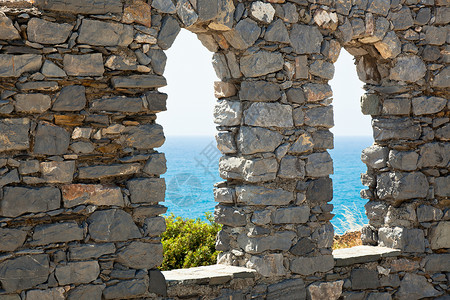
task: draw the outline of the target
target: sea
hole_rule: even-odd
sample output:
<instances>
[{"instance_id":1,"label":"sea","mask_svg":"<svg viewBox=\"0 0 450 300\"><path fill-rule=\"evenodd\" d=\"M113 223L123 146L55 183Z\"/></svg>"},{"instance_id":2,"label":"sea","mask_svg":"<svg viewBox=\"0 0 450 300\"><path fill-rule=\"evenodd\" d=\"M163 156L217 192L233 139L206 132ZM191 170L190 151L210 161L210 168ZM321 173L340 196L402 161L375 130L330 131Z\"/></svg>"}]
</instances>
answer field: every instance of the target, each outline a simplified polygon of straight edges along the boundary
<instances>
[{"instance_id":1,"label":"sea","mask_svg":"<svg viewBox=\"0 0 450 300\"><path fill-rule=\"evenodd\" d=\"M183 136L184 137L168 136L164 145L158 150L166 155L168 171L161 177L165 178L167 187L165 204L168 208L167 215L173 214L185 218L199 218L205 220L205 213L213 213L216 204L213 195L213 184L224 180L219 176L218 161L221 155L216 146L215 138L211 137ZM369 136L365 137L353 137L335 136L335 148L329 151L334 161L333 188L333 199L331 203L335 206L332 213L336 214L331 221L338 235L348 231L356 230L368 222L363 205L368 201L360 198L360 190L364 188L361 183L360 178L361 173L365 173L366 167L360 160L361 151L372 144L373 138Z\"/></svg>"}]
</instances>

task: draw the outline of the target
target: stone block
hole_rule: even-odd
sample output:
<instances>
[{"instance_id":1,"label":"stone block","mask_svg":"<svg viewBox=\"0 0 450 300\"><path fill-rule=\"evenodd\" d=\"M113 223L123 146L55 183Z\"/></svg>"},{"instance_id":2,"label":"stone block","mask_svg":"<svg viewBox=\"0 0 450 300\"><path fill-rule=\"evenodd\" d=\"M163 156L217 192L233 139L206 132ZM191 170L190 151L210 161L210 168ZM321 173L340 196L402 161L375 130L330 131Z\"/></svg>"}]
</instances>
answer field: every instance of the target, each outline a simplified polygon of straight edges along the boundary
<instances>
[{"instance_id":1,"label":"stone block","mask_svg":"<svg viewBox=\"0 0 450 300\"><path fill-rule=\"evenodd\" d=\"M21 150L27 150L30 144L28 135L30 127L30 120L26 118L19 119L4 119L0 120L0 152L8 151Z\"/></svg>"},{"instance_id":2,"label":"stone block","mask_svg":"<svg viewBox=\"0 0 450 300\"><path fill-rule=\"evenodd\" d=\"M120 0L60 0L54 1L36 0L34 4L42 9L53 11L73 13L76 14L97 14L118 13L122 13L123 5Z\"/></svg>"},{"instance_id":3,"label":"stone block","mask_svg":"<svg viewBox=\"0 0 450 300\"><path fill-rule=\"evenodd\" d=\"M366 148L362 151L361 158L362 162L363 162L368 166L372 168L379 169L383 168L387 166L387 162L389 150L387 147L382 147L377 145L373 145L367 148Z\"/></svg>"},{"instance_id":4,"label":"stone block","mask_svg":"<svg viewBox=\"0 0 450 300\"><path fill-rule=\"evenodd\" d=\"M1 188L6 185L8 185L14 183L20 183L19 173L18 173L17 169L13 169L1 177L0 178L0 188Z\"/></svg>"},{"instance_id":5,"label":"stone block","mask_svg":"<svg viewBox=\"0 0 450 300\"><path fill-rule=\"evenodd\" d=\"M158 44L161 48L161 49L165 50L169 49L172 45L181 29L176 19L170 16L165 16L162 21L161 29L158 36Z\"/></svg>"},{"instance_id":6,"label":"stone block","mask_svg":"<svg viewBox=\"0 0 450 300\"><path fill-rule=\"evenodd\" d=\"M102 111L111 112L136 113L145 111L143 99L139 98L133 98L122 96L117 96L117 97L97 99L90 101L90 107L91 111L100 112Z\"/></svg>"},{"instance_id":7,"label":"stone block","mask_svg":"<svg viewBox=\"0 0 450 300\"><path fill-rule=\"evenodd\" d=\"M165 200L165 192L166 186L164 178L137 178L127 181L127 186L130 192L130 199L132 203L149 203L156 204Z\"/></svg>"},{"instance_id":8,"label":"stone block","mask_svg":"<svg viewBox=\"0 0 450 300\"><path fill-rule=\"evenodd\" d=\"M149 92L145 94L148 106L148 110L155 113L161 112L167 110L167 98L168 98L167 94L161 93Z\"/></svg>"},{"instance_id":9,"label":"stone block","mask_svg":"<svg viewBox=\"0 0 450 300\"><path fill-rule=\"evenodd\" d=\"M35 227L31 243L33 245L46 245L54 243L66 243L66 242L83 240L84 236L83 228L78 225L74 220L69 222L60 223L44 225L39 225Z\"/></svg>"},{"instance_id":10,"label":"stone block","mask_svg":"<svg viewBox=\"0 0 450 300\"><path fill-rule=\"evenodd\" d=\"M142 297L146 293L148 288L146 283L144 279L134 279L136 280L121 281L115 285L111 285L107 287L103 290L103 295L105 299L123 299L135 297Z\"/></svg>"},{"instance_id":11,"label":"stone block","mask_svg":"<svg viewBox=\"0 0 450 300\"><path fill-rule=\"evenodd\" d=\"M435 76L431 83L432 86L438 88L446 88L450 87L450 84L448 79L450 76L450 67L445 67L437 74ZM1 65L1 56L0 58L0 67ZM0 78L1 76L1 70L0 72Z\"/></svg>"},{"instance_id":12,"label":"stone block","mask_svg":"<svg viewBox=\"0 0 450 300\"><path fill-rule=\"evenodd\" d=\"M446 272L450 271L450 254L431 254L427 256L426 256L423 261L425 270L429 273Z\"/></svg>"},{"instance_id":13,"label":"stone block","mask_svg":"<svg viewBox=\"0 0 450 300\"><path fill-rule=\"evenodd\" d=\"M214 108L214 123L220 126L231 126L240 125L241 121L242 111L242 106L241 102L237 101L223 100L218 100Z\"/></svg>"},{"instance_id":14,"label":"stone block","mask_svg":"<svg viewBox=\"0 0 450 300\"><path fill-rule=\"evenodd\" d=\"M256 158L254 159L250 159L246 160L242 171L244 180L250 182L255 182L270 181L275 179L277 174L278 168L278 161L274 158Z\"/></svg>"},{"instance_id":15,"label":"stone block","mask_svg":"<svg viewBox=\"0 0 450 300\"><path fill-rule=\"evenodd\" d=\"M1 202L1 215L9 217L16 217L26 213L39 213L59 209L60 205L61 194L59 188L47 187L36 188L14 187L5 187L3 190L3 199Z\"/></svg>"},{"instance_id":16,"label":"stone block","mask_svg":"<svg viewBox=\"0 0 450 300\"><path fill-rule=\"evenodd\" d=\"M450 248L450 221L442 221L432 228L432 229L429 236L430 247L434 250L446 248Z\"/></svg>"},{"instance_id":17,"label":"stone block","mask_svg":"<svg viewBox=\"0 0 450 300\"><path fill-rule=\"evenodd\" d=\"M58 287L56 288L49 288L45 290L30 290L26 292L26 299L29 300L64 300L65 298L64 294L66 290L62 287Z\"/></svg>"},{"instance_id":18,"label":"stone block","mask_svg":"<svg viewBox=\"0 0 450 300\"><path fill-rule=\"evenodd\" d=\"M146 236L150 236L155 237L153 236L159 237L162 233L166 231L166 225L165 218L160 216L158 217L147 218L144 223L144 233Z\"/></svg>"},{"instance_id":19,"label":"stone block","mask_svg":"<svg viewBox=\"0 0 450 300\"><path fill-rule=\"evenodd\" d=\"M19 229L5 228L0 228L0 239L2 242L0 245L0 251L3 252L11 252L22 246L27 236L27 232Z\"/></svg>"},{"instance_id":20,"label":"stone block","mask_svg":"<svg viewBox=\"0 0 450 300\"><path fill-rule=\"evenodd\" d=\"M431 96L433 97L416 97L412 99L412 104L413 114L416 115L425 115L437 113L441 111L446 107L447 101L445 98L435 97Z\"/></svg>"},{"instance_id":21,"label":"stone block","mask_svg":"<svg viewBox=\"0 0 450 300\"><path fill-rule=\"evenodd\" d=\"M332 182L331 178L325 177L327 178L321 178L309 181L307 186L306 193L306 200L311 203L323 204L332 200L333 196L333 189Z\"/></svg>"},{"instance_id":22,"label":"stone block","mask_svg":"<svg viewBox=\"0 0 450 300\"><path fill-rule=\"evenodd\" d=\"M334 267L335 263L332 255L322 255L324 256L304 257L298 257L291 260L290 269L293 273L302 275L306 276L311 275L317 272L326 272L330 270Z\"/></svg>"},{"instance_id":23,"label":"stone block","mask_svg":"<svg viewBox=\"0 0 450 300\"><path fill-rule=\"evenodd\" d=\"M151 27L151 6L144 1L139 0L135 0L130 3L127 3L124 7L123 13L122 22L129 24L134 22L135 23L141 24L147 27Z\"/></svg>"},{"instance_id":24,"label":"stone block","mask_svg":"<svg viewBox=\"0 0 450 300\"><path fill-rule=\"evenodd\" d=\"M289 279L282 281L278 283L272 284L267 287L267 295L266 300L277 300L281 299L286 300L306 300L306 290L305 285L303 279L299 278Z\"/></svg>"},{"instance_id":25,"label":"stone block","mask_svg":"<svg viewBox=\"0 0 450 300\"><path fill-rule=\"evenodd\" d=\"M286 205L294 200L294 193L280 189L271 189L260 186L246 185L236 187L237 201L247 205Z\"/></svg>"},{"instance_id":26,"label":"stone block","mask_svg":"<svg viewBox=\"0 0 450 300\"><path fill-rule=\"evenodd\" d=\"M61 44L66 42L73 28L73 25L65 23L60 23L50 22L43 19L37 18L33 18L28 22L27 29L27 37L29 41L38 43L43 44Z\"/></svg>"},{"instance_id":27,"label":"stone block","mask_svg":"<svg viewBox=\"0 0 450 300\"><path fill-rule=\"evenodd\" d=\"M150 155L144 167L143 172L148 174L151 175L160 175L164 174L167 170L165 154L163 153L155 153L151 155Z\"/></svg>"},{"instance_id":28,"label":"stone block","mask_svg":"<svg viewBox=\"0 0 450 300\"><path fill-rule=\"evenodd\" d=\"M97 261L84 261L82 262L71 262L61 266L57 266L55 271L55 275L60 285L75 284L89 283L97 279L100 273L100 267Z\"/></svg>"},{"instance_id":29,"label":"stone block","mask_svg":"<svg viewBox=\"0 0 450 300\"><path fill-rule=\"evenodd\" d=\"M436 178L435 183L435 194L440 197L450 197L450 176L445 176L447 177L442 177Z\"/></svg>"},{"instance_id":30,"label":"stone block","mask_svg":"<svg viewBox=\"0 0 450 300\"><path fill-rule=\"evenodd\" d=\"M330 106L320 106L311 108L305 111L305 118L304 120L305 124L310 126L317 127L321 127L330 128L334 126L333 106L332 108L331 104Z\"/></svg>"},{"instance_id":31,"label":"stone block","mask_svg":"<svg viewBox=\"0 0 450 300\"><path fill-rule=\"evenodd\" d=\"M163 145L165 141L165 137L164 135L162 126L157 124L144 124L146 125L130 126L126 127L122 134L121 141L128 147L133 147L139 150L147 150L159 147Z\"/></svg>"},{"instance_id":32,"label":"stone block","mask_svg":"<svg viewBox=\"0 0 450 300\"><path fill-rule=\"evenodd\" d=\"M78 177L80 179L86 179L97 180L106 178L122 176L131 175L136 173L140 171L141 165L137 163L131 164L116 164L91 166L83 167L79 168L79 172Z\"/></svg>"},{"instance_id":33,"label":"stone block","mask_svg":"<svg viewBox=\"0 0 450 300\"><path fill-rule=\"evenodd\" d=\"M268 27L265 33L264 38L266 41L272 42L276 42L289 44L290 42L289 34L284 23L281 19L279 19L274 22L271 23Z\"/></svg>"},{"instance_id":34,"label":"stone block","mask_svg":"<svg viewBox=\"0 0 450 300\"><path fill-rule=\"evenodd\" d=\"M295 179L301 179L305 177L305 162L297 157L295 156L286 156L281 159L280 166L278 173L278 177L282 178Z\"/></svg>"},{"instance_id":35,"label":"stone block","mask_svg":"<svg viewBox=\"0 0 450 300\"><path fill-rule=\"evenodd\" d=\"M93 53L95 54L73 55L68 54L64 55L63 63L64 67L64 71L70 76L103 76L104 70L103 59L101 53Z\"/></svg>"},{"instance_id":36,"label":"stone block","mask_svg":"<svg viewBox=\"0 0 450 300\"><path fill-rule=\"evenodd\" d=\"M167 57L163 50L155 49L150 49L146 54L152 59L151 64L152 68L156 74L161 75L163 75L167 59Z\"/></svg>"},{"instance_id":37,"label":"stone block","mask_svg":"<svg viewBox=\"0 0 450 300\"><path fill-rule=\"evenodd\" d=\"M306 175L310 177L318 177L327 176L333 173L333 162L328 152L323 152L321 153L315 153L311 154L306 157Z\"/></svg>"},{"instance_id":38,"label":"stone block","mask_svg":"<svg viewBox=\"0 0 450 300\"><path fill-rule=\"evenodd\" d=\"M344 282L343 280L339 280L332 282L320 282L311 284L307 287L308 299L315 300L327 299L332 300L338 300L342 293L342 289Z\"/></svg>"},{"instance_id":39,"label":"stone block","mask_svg":"<svg viewBox=\"0 0 450 300\"><path fill-rule=\"evenodd\" d=\"M375 43L375 47L384 59L392 59L398 56L401 52L401 43L399 39L394 31L391 31L386 34L382 40Z\"/></svg>"},{"instance_id":40,"label":"stone block","mask_svg":"<svg viewBox=\"0 0 450 300\"><path fill-rule=\"evenodd\" d=\"M220 188L216 187L215 189L214 187L214 196L215 202L223 203L227 203L231 204L235 202L236 198L235 191L235 189L231 188L225 188L227 187Z\"/></svg>"},{"instance_id":41,"label":"stone block","mask_svg":"<svg viewBox=\"0 0 450 300\"><path fill-rule=\"evenodd\" d=\"M42 283L46 282L50 274L49 261L48 255L42 254L35 255L28 255L20 256L16 258L4 261L0 263L0 280L3 289L7 293L29 289Z\"/></svg>"},{"instance_id":42,"label":"stone block","mask_svg":"<svg viewBox=\"0 0 450 300\"><path fill-rule=\"evenodd\" d=\"M327 84L308 83L308 84L303 85L303 88L307 102L316 102L324 100L330 97L332 97L332 93L331 86Z\"/></svg>"},{"instance_id":43,"label":"stone block","mask_svg":"<svg viewBox=\"0 0 450 300\"><path fill-rule=\"evenodd\" d=\"M388 172L380 174L377 178L377 194L380 199L389 199L389 198L400 201L415 198L424 198L427 196L428 190L429 185L426 177L423 173L419 172L413 172L409 173L403 172Z\"/></svg>"},{"instance_id":44,"label":"stone block","mask_svg":"<svg viewBox=\"0 0 450 300\"><path fill-rule=\"evenodd\" d=\"M100 244L84 244L76 246L69 246L69 256L71 261L97 259L102 256L115 253L116 249L115 245L112 243L104 243Z\"/></svg>"},{"instance_id":45,"label":"stone block","mask_svg":"<svg viewBox=\"0 0 450 300\"><path fill-rule=\"evenodd\" d=\"M418 56L412 55L407 56L403 55L398 57L394 61L394 66L390 72L390 79L393 80L409 82L416 82L424 77L426 72L426 67L424 63Z\"/></svg>"},{"instance_id":46,"label":"stone block","mask_svg":"<svg viewBox=\"0 0 450 300\"><path fill-rule=\"evenodd\" d=\"M16 99L15 108L16 112L27 113L42 113L46 111L50 108L51 104L51 99L48 95L36 93L37 94L18 94L14 96L15 101Z\"/></svg>"},{"instance_id":47,"label":"stone block","mask_svg":"<svg viewBox=\"0 0 450 300\"><path fill-rule=\"evenodd\" d=\"M227 63L226 57L224 54L220 53L214 53L213 56L212 64L217 77L220 79L225 81L231 78L231 73Z\"/></svg>"},{"instance_id":48,"label":"stone block","mask_svg":"<svg viewBox=\"0 0 450 300\"><path fill-rule=\"evenodd\" d=\"M283 255L278 253L276 254L267 254L263 256L251 256L249 260L246 265L247 268L251 268L256 270L260 274L265 277L282 276L286 275L286 270L283 264Z\"/></svg>"},{"instance_id":49,"label":"stone block","mask_svg":"<svg viewBox=\"0 0 450 300\"><path fill-rule=\"evenodd\" d=\"M224 32L223 35L225 38L234 48L242 50L246 49L253 45L259 37L261 30L257 23L249 18L247 18L238 22L236 26L232 30Z\"/></svg>"},{"instance_id":50,"label":"stone block","mask_svg":"<svg viewBox=\"0 0 450 300\"><path fill-rule=\"evenodd\" d=\"M0 54L0 77L20 77L23 73L39 71L42 65L42 56L34 54L13 55L7 54Z\"/></svg>"},{"instance_id":51,"label":"stone block","mask_svg":"<svg viewBox=\"0 0 450 300\"><path fill-rule=\"evenodd\" d=\"M150 293L154 293L163 297L167 297L167 286L165 278L161 271L157 270L150 270L149 273L149 287L148 289Z\"/></svg>"},{"instance_id":52,"label":"stone block","mask_svg":"<svg viewBox=\"0 0 450 300\"><path fill-rule=\"evenodd\" d=\"M388 14L390 7L390 1L388 0L372 0L371 2L370 0L366 11L384 16L385 16Z\"/></svg>"},{"instance_id":53,"label":"stone block","mask_svg":"<svg viewBox=\"0 0 450 300\"><path fill-rule=\"evenodd\" d=\"M429 205L422 205L418 207L417 208L417 218L419 222L426 222L439 221L443 216L443 211L439 209Z\"/></svg>"},{"instance_id":54,"label":"stone block","mask_svg":"<svg viewBox=\"0 0 450 300\"><path fill-rule=\"evenodd\" d=\"M415 124L410 118L392 119L388 119L374 118L372 122L374 137L375 141L400 140L400 139L409 140L415 140L419 138L421 134L421 128L419 124Z\"/></svg>"},{"instance_id":55,"label":"stone block","mask_svg":"<svg viewBox=\"0 0 450 300\"><path fill-rule=\"evenodd\" d=\"M301 135L297 138L297 139L292 145L289 149L288 152L292 154L303 154L312 150L316 147L315 145L315 141L309 133L305 133ZM327 145L323 145L321 146L325 146ZM325 140L324 143L326 143Z\"/></svg>"},{"instance_id":56,"label":"stone block","mask_svg":"<svg viewBox=\"0 0 450 300\"><path fill-rule=\"evenodd\" d=\"M98 20L88 19L83 19L82 23L80 27L78 39L77 38L78 43L99 46L128 46L133 40L133 27L129 25L126 25L118 23L106 22Z\"/></svg>"},{"instance_id":57,"label":"stone block","mask_svg":"<svg viewBox=\"0 0 450 300\"><path fill-rule=\"evenodd\" d=\"M246 225L247 223L245 214L241 212L238 208L234 207L225 206L221 205L217 205L214 212L216 222L229 226L234 227L242 227Z\"/></svg>"},{"instance_id":58,"label":"stone block","mask_svg":"<svg viewBox=\"0 0 450 300\"><path fill-rule=\"evenodd\" d=\"M261 22L269 24L273 21L273 18L275 14L275 10L271 4L269 3L264 3L261 1L257 1L252 3L250 12L254 18Z\"/></svg>"},{"instance_id":59,"label":"stone block","mask_svg":"<svg viewBox=\"0 0 450 300\"><path fill-rule=\"evenodd\" d=\"M401 282L400 288L396 294L395 294L398 299L418 299L430 297L429 298L435 297L442 294L434 288L432 284L428 282L426 278L422 276L410 273L406 273Z\"/></svg>"},{"instance_id":60,"label":"stone block","mask_svg":"<svg viewBox=\"0 0 450 300\"><path fill-rule=\"evenodd\" d=\"M275 150L280 144L283 138L283 136L277 132L268 129L257 127L253 127L241 126L237 138L237 145L240 151L244 154L252 154L262 152L274 152Z\"/></svg>"},{"instance_id":61,"label":"stone block","mask_svg":"<svg viewBox=\"0 0 450 300\"><path fill-rule=\"evenodd\" d=\"M450 141L450 124L447 124L442 127L436 130L435 135L437 138L443 141Z\"/></svg>"},{"instance_id":62,"label":"stone block","mask_svg":"<svg viewBox=\"0 0 450 300\"><path fill-rule=\"evenodd\" d=\"M39 161L37 160L30 160L26 161L21 161L20 164L19 169L18 169L20 174L22 175L26 175L39 172L40 168Z\"/></svg>"},{"instance_id":63,"label":"stone block","mask_svg":"<svg viewBox=\"0 0 450 300\"><path fill-rule=\"evenodd\" d=\"M42 73L45 77L54 78L60 77L61 78L66 76L67 75L59 66L52 62L48 60L45 60L41 70Z\"/></svg>"},{"instance_id":64,"label":"stone block","mask_svg":"<svg viewBox=\"0 0 450 300\"><path fill-rule=\"evenodd\" d=\"M262 50L245 56L240 59L240 68L245 77L257 77L276 72L282 69L284 65L284 60L281 53L275 53Z\"/></svg>"},{"instance_id":65,"label":"stone block","mask_svg":"<svg viewBox=\"0 0 450 300\"><path fill-rule=\"evenodd\" d=\"M310 253L316 249L316 245L308 238L301 238L303 239L299 239L298 242L288 251L295 255L300 256L305 256Z\"/></svg>"},{"instance_id":66,"label":"stone block","mask_svg":"<svg viewBox=\"0 0 450 300\"><path fill-rule=\"evenodd\" d=\"M379 115L381 112L381 104L379 96L374 94L364 94L361 98L360 104L361 106L361 110L364 115Z\"/></svg>"},{"instance_id":67,"label":"stone block","mask_svg":"<svg viewBox=\"0 0 450 300\"><path fill-rule=\"evenodd\" d=\"M12 23L12 20L5 15L3 14L0 18L0 40L16 40L20 39L20 37L19 33Z\"/></svg>"},{"instance_id":68,"label":"stone block","mask_svg":"<svg viewBox=\"0 0 450 300\"><path fill-rule=\"evenodd\" d=\"M158 243L157 244L141 242L137 241L133 241L122 249L120 249L117 255L117 261L125 266L136 269L152 269L159 266L163 260L163 248L162 244Z\"/></svg>"},{"instance_id":69,"label":"stone block","mask_svg":"<svg viewBox=\"0 0 450 300\"><path fill-rule=\"evenodd\" d=\"M383 114L388 115L409 115L411 110L411 100L407 98L395 98L393 99L385 99L383 102L383 106L382 110Z\"/></svg>"},{"instance_id":70,"label":"stone block","mask_svg":"<svg viewBox=\"0 0 450 300\"><path fill-rule=\"evenodd\" d=\"M418 165L420 167L443 167L447 166L447 165L450 160L450 145L443 143L428 143L420 146L420 155Z\"/></svg>"},{"instance_id":71,"label":"stone block","mask_svg":"<svg viewBox=\"0 0 450 300\"><path fill-rule=\"evenodd\" d=\"M398 227L390 228L384 227L379 229L378 233L379 239L379 245L382 246L391 248L400 249L405 252L421 253L425 251L425 246L424 235L423 230L419 229L410 229Z\"/></svg>"},{"instance_id":72,"label":"stone block","mask_svg":"<svg viewBox=\"0 0 450 300\"><path fill-rule=\"evenodd\" d=\"M225 131L227 132L220 132L216 133L216 136L215 136L217 144L217 149L223 153L226 154L232 153L236 153L237 152L237 148L235 140L235 135L231 132Z\"/></svg>"},{"instance_id":73,"label":"stone block","mask_svg":"<svg viewBox=\"0 0 450 300\"><path fill-rule=\"evenodd\" d=\"M86 104L85 87L77 85L73 85L71 86L67 86L62 88L59 94L53 104L52 110L57 111L79 111L85 108Z\"/></svg>"},{"instance_id":74,"label":"stone block","mask_svg":"<svg viewBox=\"0 0 450 300\"><path fill-rule=\"evenodd\" d=\"M75 171L75 161L66 161L60 162L54 161L52 162L44 162L40 163L40 170L43 178L46 182L53 183L69 183L73 180L73 176Z\"/></svg>"},{"instance_id":75,"label":"stone block","mask_svg":"<svg viewBox=\"0 0 450 300\"><path fill-rule=\"evenodd\" d=\"M240 100L259 101L274 101L278 100L281 96L281 90L279 85L274 83L263 81L243 81L241 84L241 89L239 95Z\"/></svg>"},{"instance_id":76,"label":"stone block","mask_svg":"<svg viewBox=\"0 0 450 300\"><path fill-rule=\"evenodd\" d=\"M295 53L300 54L305 54L320 53L321 46L323 39L323 37L317 27L313 26L294 24L290 32L290 38L291 44L294 49Z\"/></svg>"},{"instance_id":77,"label":"stone block","mask_svg":"<svg viewBox=\"0 0 450 300\"><path fill-rule=\"evenodd\" d=\"M310 66L309 71L312 75L329 80L330 80L334 77L334 73L335 69L333 64L328 62L324 60L315 60Z\"/></svg>"},{"instance_id":78,"label":"stone block","mask_svg":"<svg viewBox=\"0 0 450 300\"><path fill-rule=\"evenodd\" d=\"M92 239L97 242L114 242L125 241L137 238L141 238L142 236L138 228L129 214L121 210L109 209L110 210L95 211L87 220L89 227L89 233Z\"/></svg>"},{"instance_id":79,"label":"stone block","mask_svg":"<svg viewBox=\"0 0 450 300\"><path fill-rule=\"evenodd\" d=\"M70 208L75 206L85 204L83 205L89 204L99 206L124 206L124 202L122 193L120 188L116 186L110 185L79 184L71 184L62 186L62 192L64 207Z\"/></svg>"},{"instance_id":80,"label":"stone block","mask_svg":"<svg viewBox=\"0 0 450 300\"><path fill-rule=\"evenodd\" d=\"M101 300L104 287L103 285L81 285L79 286L78 286L73 289L71 289L68 295L67 300Z\"/></svg>"},{"instance_id":81,"label":"stone block","mask_svg":"<svg viewBox=\"0 0 450 300\"><path fill-rule=\"evenodd\" d=\"M392 168L400 170L408 171L412 171L417 169L418 160L419 156L416 152L410 151L403 151L391 150L389 153L389 164Z\"/></svg>"},{"instance_id":82,"label":"stone block","mask_svg":"<svg viewBox=\"0 0 450 300\"><path fill-rule=\"evenodd\" d=\"M310 212L309 206L304 205L302 206L296 207L280 208L276 210L276 211L272 213L272 224L298 224L305 223L309 220Z\"/></svg>"},{"instance_id":83,"label":"stone block","mask_svg":"<svg viewBox=\"0 0 450 300\"><path fill-rule=\"evenodd\" d=\"M366 269L353 269L351 272L351 277L352 289L358 290L371 289L377 289L380 285L377 271Z\"/></svg>"},{"instance_id":84,"label":"stone block","mask_svg":"<svg viewBox=\"0 0 450 300\"><path fill-rule=\"evenodd\" d=\"M232 83L220 81L215 81L214 84L214 89L215 97L219 99L231 97L237 94L237 90L234 84Z\"/></svg>"},{"instance_id":85,"label":"stone block","mask_svg":"<svg viewBox=\"0 0 450 300\"><path fill-rule=\"evenodd\" d=\"M272 127L270 126L284 128L293 126L292 107L288 105L283 105L279 103L267 103L260 102L251 104L249 108L244 111L244 123L251 126Z\"/></svg>"}]
</instances>

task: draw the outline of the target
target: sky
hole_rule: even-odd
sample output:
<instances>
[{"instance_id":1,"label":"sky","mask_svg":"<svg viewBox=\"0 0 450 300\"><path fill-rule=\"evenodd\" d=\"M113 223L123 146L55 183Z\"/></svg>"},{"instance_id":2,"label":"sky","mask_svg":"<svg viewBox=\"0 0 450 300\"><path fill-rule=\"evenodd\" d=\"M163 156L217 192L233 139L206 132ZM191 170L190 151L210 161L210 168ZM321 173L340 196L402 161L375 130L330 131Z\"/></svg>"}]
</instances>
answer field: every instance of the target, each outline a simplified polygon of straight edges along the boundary
<instances>
[{"instance_id":1,"label":"sky","mask_svg":"<svg viewBox=\"0 0 450 300\"><path fill-rule=\"evenodd\" d=\"M169 110L158 114L157 123L162 124L166 136L214 136L216 129L213 120L213 112L215 101L213 83L218 80L211 63L213 54L206 49L196 37L195 34L183 29L178 36L173 45L166 53L168 58L165 73L168 85L159 90L168 94L167 106ZM334 94L333 99L335 127L330 130L337 136L371 136L370 116L365 116L360 112L359 100L363 92L362 83L358 78L352 56L342 49L339 59L335 64L335 77L330 83Z\"/></svg>"}]
</instances>

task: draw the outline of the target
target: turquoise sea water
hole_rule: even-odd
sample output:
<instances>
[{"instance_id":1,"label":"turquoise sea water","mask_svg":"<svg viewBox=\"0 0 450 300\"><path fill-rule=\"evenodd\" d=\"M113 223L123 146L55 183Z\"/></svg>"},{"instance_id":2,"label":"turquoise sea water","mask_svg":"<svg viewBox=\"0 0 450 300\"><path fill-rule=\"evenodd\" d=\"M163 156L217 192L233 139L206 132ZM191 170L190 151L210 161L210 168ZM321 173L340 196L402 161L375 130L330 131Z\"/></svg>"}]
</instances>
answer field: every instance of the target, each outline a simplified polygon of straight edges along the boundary
<instances>
[{"instance_id":1,"label":"turquoise sea water","mask_svg":"<svg viewBox=\"0 0 450 300\"><path fill-rule=\"evenodd\" d=\"M183 218L204 218L204 212L214 212L215 203L213 196L213 185L222 180L219 175L218 168L218 160L221 155L217 148L213 137L167 137L166 144L159 149L166 154L168 172L162 176L166 179L167 188L165 205L168 209L168 214L172 213ZM372 144L372 137L335 137L335 148L330 153L334 161L334 173L333 177L334 197L332 203L334 207L333 212L335 216L332 221L337 233L341 233L353 227L352 223L363 224L367 223L367 219L364 213L364 205L367 201L360 198L360 191L363 187L360 181L360 174L366 172L366 167L360 160L361 151Z\"/></svg>"}]
</instances>

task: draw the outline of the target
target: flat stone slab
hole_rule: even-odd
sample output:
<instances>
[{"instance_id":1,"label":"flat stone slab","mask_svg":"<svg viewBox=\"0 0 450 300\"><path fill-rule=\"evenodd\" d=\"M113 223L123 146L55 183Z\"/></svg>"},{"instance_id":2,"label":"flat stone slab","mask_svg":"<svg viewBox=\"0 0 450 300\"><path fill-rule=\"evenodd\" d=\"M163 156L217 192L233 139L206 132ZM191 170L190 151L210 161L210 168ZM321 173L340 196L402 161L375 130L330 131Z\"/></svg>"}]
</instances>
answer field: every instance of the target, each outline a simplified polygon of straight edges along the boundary
<instances>
[{"instance_id":1,"label":"flat stone slab","mask_svg":"<svg viewBox=\"0 0 450 300\"><path fill-rule=\"evenodd\" d=\"M376 261L381 258L390 257L395 257L401 254L401 250L384 247L368 246L356 246L351 248L339 249L333 251L333 256L337 266L347 266L360 263L366 263Z\"/></svg>"},{"instance_id":2,"label":"flat stone slab","mask_svg":"<svg viewBox=\"0 0 450 300\"><path fill-rule=\"evenodd\" d=\"M185 269L179 269L168 271L162 271L168 285L168 286L172 286L180 284L208 284L210 285L223 284L234 278L254 278L256 271L248 268L231 266L216 264L216 265L197 267Z\"/></svg>"}]
</instances>

